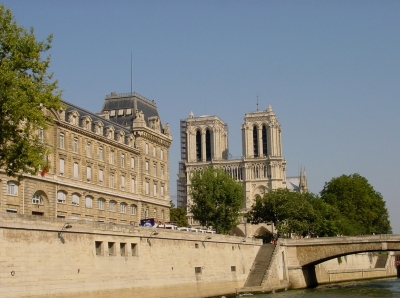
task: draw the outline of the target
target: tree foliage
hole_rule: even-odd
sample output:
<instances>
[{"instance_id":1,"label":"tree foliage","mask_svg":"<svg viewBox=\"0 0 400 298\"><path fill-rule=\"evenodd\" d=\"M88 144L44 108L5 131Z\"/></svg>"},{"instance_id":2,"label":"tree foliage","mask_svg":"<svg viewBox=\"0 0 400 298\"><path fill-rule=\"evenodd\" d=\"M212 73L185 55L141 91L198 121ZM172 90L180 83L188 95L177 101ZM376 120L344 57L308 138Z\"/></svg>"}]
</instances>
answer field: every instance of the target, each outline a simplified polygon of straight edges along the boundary
<instances>
[{"instance_id":1,"label":"tree foliage","mask_svg":"<svg viewBox=\"0 0 400 298\"><path fill-rule=\"evenodd\" d=\"M326 183L320 194L323 201L336 208L342 216L338 222L338 225L343 234L350 235L361 234L384 233L392 233L387 209L385 203L381 194L375 190L369 183L367 179L358 174L351 175L343 175L337 178L333 178L330 182Z\"/></svg>"},{"instance_id":2,"label":"tree foliage","mask_svg":"<svg viewBox=\"0 0 400 298\"><path fill-rule=\"evenodd\" d=\"M2 119L0 123L0 167L4 169L8 175L22 177L22 172L36 174L40 166L45 166L46 162L44 157L46 153L46 148L38 139L37 132L39 128L46 128L47 121L51 121L50 117L46 115L45 109L61 109L61 93L58 89L57 81L51 81L53 75L47 73L50 61L50 56L42 60L41 54L49 50L52 38L51 34L45 41L36 41L33 28L28 32L24 27L19 27L10 10L0 5L0 114Z\"/></svg>"},{"instance_id":3,"label":"tree foliage","mask_svg":"<svg viewBox=\"0 0 400 298\"><path fill-rule=\"evenodd\" d=\"M227 234L231 232L232 228L238 225L238 220L239 212L242 207L244 196L242 186L221 169L210 167L194 172L190 181L190 189L189 194L192 200L190 211L193 215L194 219L199 221L202 226L213 227L219 233Z\"/></svg>"},{"instance_id":4,"label":"tree foliage","mask_svg":"<svg viewBox=\"0 0 400 298\"><path fill-rule=\"evenodd\" d=\"M348 176L344 175L333 179L325 185L319 196L308 192L304 193L292 192L286 189L280 189L266 193L263 197L256 200L248 214L248 218L252 223L267 222L273 222L280 234L295 233L299 235L323 236L352 235L379 233L392 233L385 203L380 193L375 191L365 178L356 173Z\"/></svg>"},{"instance_id":5,"label":"tree foliage","mask_svg":"<svg viewBox=\"0 0 400 298\"><path fill-rule=\"evenodd\" d=\"M309 195L290 191L287 189L278 189L278 190L267 192L262 198L258 198L252 208L247 214L249 221L255 224L262 222L273 222L280 234L286 234L290 233L303 234L308 233L317 216L309 201L305 197Z\"/></svg>"},{"instance_id":6,"label":"tree foliage","mask_svg":"<svg viewBox=\"0 0 400 298\"><path fill-rule=\"evenodd\" d=\"M178 225L178 227L183 227L188 226L187 216L186 212L184 208L180 207L175 208L175 206L171 200L170 217L170 221L172 222L176 222Z\"/></svg>"}]
</instances>

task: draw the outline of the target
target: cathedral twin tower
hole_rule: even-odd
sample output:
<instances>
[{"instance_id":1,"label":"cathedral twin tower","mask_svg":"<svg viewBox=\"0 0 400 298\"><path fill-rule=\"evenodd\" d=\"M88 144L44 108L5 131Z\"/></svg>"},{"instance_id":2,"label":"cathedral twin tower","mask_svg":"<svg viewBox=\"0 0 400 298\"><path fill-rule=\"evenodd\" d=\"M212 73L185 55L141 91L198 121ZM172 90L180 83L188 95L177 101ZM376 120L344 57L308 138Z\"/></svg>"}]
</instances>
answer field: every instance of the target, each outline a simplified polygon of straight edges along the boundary
<instances>
[{"instance_id":1,"label":"cathedral twin tower","mask_svg":"<svg viewBox=\"0 0 400 298\"><path fill-rule=\"evenodd\" d=\"M281 128L277 118L271 107L270 105L266 111L258 111L245 114L244 121L242 125L242 157L238 159L232 159L229 154L227 125L218 116L206 116L194 117L192 112L187 119L181 120L180 124L181 160L179 165L178 184L178 206L190 206L190 201L188 194L190 183L189 177L191 172L210 165L221 168L231 175L231 177L242 183L245 194L243 201L243 211L249 210L257 197L262 197L265 192L280 188L286 188L286 162L282 156Z\"/></svg>"}]
</instances>

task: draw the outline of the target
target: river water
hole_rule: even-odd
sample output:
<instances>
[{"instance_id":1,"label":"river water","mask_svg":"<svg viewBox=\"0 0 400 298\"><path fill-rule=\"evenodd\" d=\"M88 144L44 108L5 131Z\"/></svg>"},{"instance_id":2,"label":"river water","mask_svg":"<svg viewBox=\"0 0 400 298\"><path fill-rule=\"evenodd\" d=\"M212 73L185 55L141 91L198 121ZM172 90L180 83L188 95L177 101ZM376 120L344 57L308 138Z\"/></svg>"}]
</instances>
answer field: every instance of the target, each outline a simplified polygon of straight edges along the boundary
<instances>
[{"instance_id":1,"label":"river water","mask_svg":"<svg viewBox=\"0 0 400 298\"><path fill-rule=\"evenodd\" d=\"M260 298L304 298L308 297L315 298L340 298L344 297L355 298L378 297L376 298L387 297L400 297L400 279L395 278L393 279L386 279L363 281L345 282L336 284L322 285L312 289L293 290L289 290L281 292L266 294L260 294L252 296L240 296L245 298L249 297Z\"/></svg>"}]
</instances>

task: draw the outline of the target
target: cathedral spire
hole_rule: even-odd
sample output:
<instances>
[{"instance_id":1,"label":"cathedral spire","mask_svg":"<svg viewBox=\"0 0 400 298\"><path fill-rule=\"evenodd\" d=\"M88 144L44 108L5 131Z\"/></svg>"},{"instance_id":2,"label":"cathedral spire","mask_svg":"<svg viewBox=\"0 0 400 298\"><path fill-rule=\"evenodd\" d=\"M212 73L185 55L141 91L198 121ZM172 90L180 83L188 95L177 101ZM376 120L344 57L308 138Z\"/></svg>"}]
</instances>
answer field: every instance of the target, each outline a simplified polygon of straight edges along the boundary
<instances>
[{"instance_id":1,"label":"cathedral spire","mask_svg":"<svg viewBox=\"0 0 400 298\"><path fill-rule=\"evenodd\" d=\"M307 192L308 190L307 180L305 168L301 166L300 171L300 176L299 189L301 193L303 192Z\"/></svg>"}]
</instances>

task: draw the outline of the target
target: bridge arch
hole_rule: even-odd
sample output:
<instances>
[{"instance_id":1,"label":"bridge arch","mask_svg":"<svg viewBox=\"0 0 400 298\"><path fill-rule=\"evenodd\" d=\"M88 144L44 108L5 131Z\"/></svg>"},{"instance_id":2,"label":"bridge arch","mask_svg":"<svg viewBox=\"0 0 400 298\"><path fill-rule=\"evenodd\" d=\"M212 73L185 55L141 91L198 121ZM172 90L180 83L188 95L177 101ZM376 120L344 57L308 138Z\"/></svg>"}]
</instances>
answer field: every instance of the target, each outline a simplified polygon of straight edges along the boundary
<instances>
[{"instance_id":1,"label":"bridge arch","mask_svg":"<svg viewBox=\"0 0 400 298\"><path fill-rule=\"evenodd\" d=\"M400 235L372 235L370 236L344 237L327 237L304 239L280 239L278 243L286 254L287 265L290 282L294 288L311 287L318 284L315 271L315 265L319 264L326 261L343 256L366 252L389 251L400 251Z\"/></svg>"}]
</instances>

